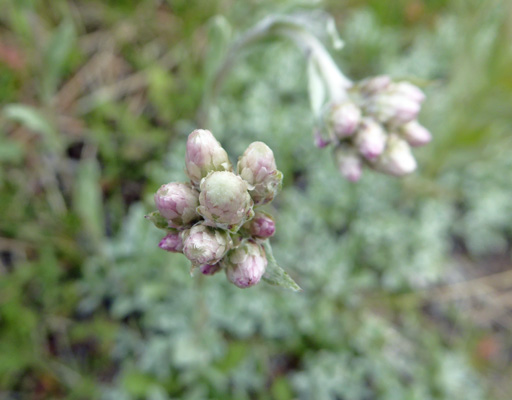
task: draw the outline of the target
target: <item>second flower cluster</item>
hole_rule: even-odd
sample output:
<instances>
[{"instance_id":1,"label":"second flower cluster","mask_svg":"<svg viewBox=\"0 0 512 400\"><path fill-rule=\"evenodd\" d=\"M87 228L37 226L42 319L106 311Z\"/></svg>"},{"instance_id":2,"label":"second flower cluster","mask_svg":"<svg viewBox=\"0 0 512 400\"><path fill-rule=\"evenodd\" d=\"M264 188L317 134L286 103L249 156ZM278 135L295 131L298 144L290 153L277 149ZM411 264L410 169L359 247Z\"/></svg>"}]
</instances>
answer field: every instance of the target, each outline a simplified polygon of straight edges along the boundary
<instances>
[{"instance_id":1,"label":"second flower cluster","mask_svg":"<svg viewBox=\"0 0 512 400\"><path fill-rule=\"evenodd\" d=\"M239 159L235 172L226 152L210 131L197 129L188 136L186 151L186 172L191 182L173 182L160 186L154 197L156 206L160 215L166 222L167 235L160 241L159 247L167 251L183 253L191 262L194 268L198 268L204 275L212 275L223 269L229 281L241 288L252 286L259 282L265 271L268 263L262 243L275 233L275 223L271 216L259 210L260 206L270 203L280 189L283 175L277 170L273 152L267 145L261 142L253 142Z\"/></svg>"},{"instance_id":2,"label":"second flower cluster","mask_svg":"<svg viewBox=\"0 0 512 400\"><path fill-rule=\"evenodd\" d=\"M388 175L401 176L411 173L416 169L416 161L411 151L411 147L423 146L430 142L431 134L427 129L418 123L417 118L426 95L419 88L406 81L395 82L388 76L378 76L363 80L350 88L346 99L331 103L327 111L326 122L330 137L328 141L320 142L321 146L334 143L334 155L341 174L350 181L357 181L361 176L364 165Z\"/></svg>"}]
</instances>

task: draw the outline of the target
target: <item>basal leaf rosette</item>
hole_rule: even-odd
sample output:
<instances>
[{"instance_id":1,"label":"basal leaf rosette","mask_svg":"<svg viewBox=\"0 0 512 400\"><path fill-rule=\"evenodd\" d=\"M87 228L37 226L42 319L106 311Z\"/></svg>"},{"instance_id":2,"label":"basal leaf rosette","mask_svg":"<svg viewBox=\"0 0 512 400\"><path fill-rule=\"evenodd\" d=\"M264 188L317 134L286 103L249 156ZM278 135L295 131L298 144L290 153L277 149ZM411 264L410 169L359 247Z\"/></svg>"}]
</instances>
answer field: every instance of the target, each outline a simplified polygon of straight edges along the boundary
<instances>
[{"instance_id":1,"label":"basal leaf rosette","mask_svg":"<svg viewBox=\"0 0 512 400\"><path fill-rule=\"evenodd\" d=\"M201 182L199 201L200 205L197 209L198 213L205 219L206 224L231 231L236 232L246 221L251 219L254 214L253 207L254 203L248 191L248 184L240 177L231 172L226 171L210 172Z\"/></svg>"},{"instance_id":2,"label":"basal leaf rosette","mask_svg":"<svg viewBox=\"0 0 512 400\"><path fill-rule=\"evenodd\" d=\"M185 163L187 175L195 187L199 187L201 180L207 176L210 172L217 171L232 171L233 169L227 153L210 131L202 129L197 129L192 132L187 139Z\"/></svg>"},{"instance_id":3,"label":"basal leaf rosette","mask_svg":"<svg viewBox=\"0 0 512 400\"><path fill-rule=\"evenodd\" d=\"M262 205L271 202L280 189L282 184L282 173L277 169L273 152L267 145L262 142L252 142L239 159L237 166L237 171L241 178L250 184L250 194L256 205Z\"/></svg>"}]
</instances>

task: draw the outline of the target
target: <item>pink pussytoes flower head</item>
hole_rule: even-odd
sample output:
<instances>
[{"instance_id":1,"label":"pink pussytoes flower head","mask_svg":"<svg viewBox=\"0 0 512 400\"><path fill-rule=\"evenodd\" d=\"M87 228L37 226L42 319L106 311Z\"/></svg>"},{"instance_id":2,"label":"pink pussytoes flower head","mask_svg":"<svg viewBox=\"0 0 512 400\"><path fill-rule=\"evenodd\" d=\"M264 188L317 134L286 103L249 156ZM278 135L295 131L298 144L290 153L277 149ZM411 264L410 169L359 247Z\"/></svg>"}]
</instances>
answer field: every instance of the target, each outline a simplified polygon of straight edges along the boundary
<instances>
[{"instance_id":1,"label":"pink pussytoes flower head","mask_svg":"<svg viewBox=\"0 0 512 400\"><path fill-rule=\"evenodd\" d=\"M254 285L258 283L265 272L268 263L263 248L258 244L252 241L246 241L228 253L222 261L222 266L224 267L226 274L228 280L240 288L246 288Z\"/></svg>"},{"instance_id":2,"label":"pink pussytoes flower head","mask_svg":"<svg viewBox=\"0 0 512 400\"><path fill-rule=\"evenodd\" d=\"M231 238L226 231L209 227L201 224L193 226L190 230L182 232L183 248L183 253L193 264L198 266L207 264L212 265L218 263L224 256L230 248L232 244Z\"/></svg>"},{"instance_id":3,"label":"pink pussytoes flower head","mask_svg":"<svg viewBox=\"0 0 512 400\"><path fill-rule=\"evenodd\" d=\"M431 134L426 128L419 124L417 120L413 120L401 126L400 129L401 136L408 142L410 146L417 147L422 146L430 142L432 138Z\"/></svg>"},{"instance_id":4,"label":"pink pussytoes flower head","mask_svg":"<svg viewBox=\"0 0 512 400\"><path fill-rule=\"evenodd\" d=\"M200 194L187 183L169 183L161 186L156 193L154 197L155 203L158 210L163 217L168 220L169 226L176 228L181 228L186 227L195 221L200 217L195 210L199 204L198 198Z\"/></svg>"},{"instance_id":5,"label":"pink pussytoes flower head","mask_svg":"<svg viewBox=\"0 0 512 400\"><path fill-rule=\"evenodd\" d=\"M386 134L382 126L377 122L371 118L364 118L361 124L361 126L356 135L354 141L356 147L362 156L369 160L375 160L384 150L386 143Z\"/></svg>"},{"instance_id":6,"label":"pink pussytoes flower head","mask_svg":"<svg viewBox=\"0 0 512 400\"><path fill-rule=\"evenodd\" d=\"M380 156L375 165L376 169L385 173L396 176L403 176L413 172L417 166L416 161L407 142L399 137L395 134L391 134L388 138L386 148L382 155Z\"/></svg>"},{"instance_id":7,"label":"pink pussytoes flower head","mask_svg":"<svg viewBox=\"0 0 512 400\"><path fill-rule=\"evenodd\" d=\"M211 172L207 177L202 180L200 187L201 192L199 198L200 206L196 209L205 219L209 225L215 226L234 231L247 220L251 219L254 214L253 209L253 202L248 191L248 184L240 177L231 172L225 171L219 172Z\"/></svg>"},{"instance_id":8,"label":"pink pussytoes flower head","mask_svg":"<svg viewBox=\"0 0 512 400\"><path fill-rule=\"evenodd\" d=\"M262 142L252 142L249 146L238 160L237 169L238 173L249 185L250 194L256 206L268 203L273 199L281 187L282 181L282 173L277 170L273 152L267 145Z\"/></svg>"},{"instance_id":9,"label":"pink pussytoes flower head","mask_svg":"<svg viewBox=\"0 0 512 400\"><path fill-rule=\"evenodd\" d=\"M341 139L348 137L354 134L361 120L361 110L357 105L349 101L347 101L342 103L333 105L331 109L328 124L329 122L329 127L334 137Z\"/></svg>"},{"instance_id":10,"label":"pink pussytoes flower head","mask_svg":"<svg viewBox=\"0 0 512 400\"><path fill-rule=\"evenodd\" d=\"M338 146L334 152L335 161L339 171L342 176L351 182L355 182L359 180L362 174L362 170L363 164L361 159L355 149L342 146Z\"/></svg>"},{"instance_id":11,"label":"pink pussytoes flower head","mask_svg":"<svg viewBox=\"0 0 512 400\"><path fill-rule=\"evenodd\" d=\"M200 270L203 275L213 275L221 270L221 268L220 263L219 263L212 265L213 264L209 264L201 265L199 268Z\"/></svg>"},{"instance_id":12,"label":"pink pussytoes flower head","mask_svg":"<svg viewBox=\"0 0 512 400\"><path fill-rule=\"evenodd\" d=\"M185 162L187 174L194 186L198 187L202 179L209 173L213 171L232 171L232 165L226 152L210 131L201 129L196 129L188 137L187 141Z\"/></svg>"},{"instance_id":13,"label":"pink pussytoes flower head","mask_svg":"<svg viewBox=\"0 0 512 400\"><path fill-rule=\"evenodd\" d=\"M272 217L266 213L260 212L256 212L252 220L251 220L244 225L244 227L252 236L256 238L265 239L270 237L274 235L275 231L275 223Z\"/></svg>"},{"instance_id":14,"label":"pink pussytoes flower head","mask_svg":"<svg viewBox=\"0 0 512 400\"><path fill-rule=\"evenodd\" d=\"M158 246L162 249L171 252L181 253L183 249L183 244L180 232L169 232L165 237L161 239Z\"/></svg>"}]
</instances>

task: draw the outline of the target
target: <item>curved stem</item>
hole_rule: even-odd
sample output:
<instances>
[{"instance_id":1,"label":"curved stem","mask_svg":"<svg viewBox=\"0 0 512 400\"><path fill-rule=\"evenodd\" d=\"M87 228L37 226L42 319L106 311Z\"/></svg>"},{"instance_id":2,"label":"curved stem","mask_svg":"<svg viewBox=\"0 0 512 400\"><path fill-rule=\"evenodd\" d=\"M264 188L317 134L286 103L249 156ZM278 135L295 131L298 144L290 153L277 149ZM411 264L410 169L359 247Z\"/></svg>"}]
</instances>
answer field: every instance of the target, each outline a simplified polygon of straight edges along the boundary
<instances>
[{"instance_id":1,"label":"curved stem","mask_svg":"<svg viewBox=\"0 0 512 400\"><path fill-rule=\"evenodd\" d=\"M307 58L311 58L315 63L323 79L332 100L341 100L346 97L346 90L353 84L340 70L328 52L319 40L306 29L304 24L291 17L282 16L278 17L269 17L263 20L237 40L228 51L223 62L217 70L204 96L199 116L200 126L207 126L211 104L218 95L223 83L234 64L241 51L249 45L267 37L278 35L291 39L304 53Z\"/></svg>"}]
</instances>

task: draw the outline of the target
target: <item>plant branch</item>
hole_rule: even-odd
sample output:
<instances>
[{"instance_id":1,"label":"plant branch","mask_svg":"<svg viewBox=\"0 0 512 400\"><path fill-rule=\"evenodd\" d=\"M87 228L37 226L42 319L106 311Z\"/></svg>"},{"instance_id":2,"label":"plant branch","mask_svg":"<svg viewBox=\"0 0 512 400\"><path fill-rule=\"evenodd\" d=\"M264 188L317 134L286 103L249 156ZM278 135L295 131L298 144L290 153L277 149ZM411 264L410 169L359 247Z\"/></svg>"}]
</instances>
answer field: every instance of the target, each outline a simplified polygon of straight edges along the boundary
<instances>
[{"instance_id":1,"label":"plant branch","mask_svg":"<svg viewBox=\"0 0 512 400\"><path fill-rule=\"evenodd\" d=\"M340 70L324 46L307 28L306 24L298 19L290 16L272 16L263 20L247 32L234 43L227 52L225 58L214 75L204 96L199 118L200 126L207 126L210 108L219 93L226 78L243 50L249 46L265 38L276 36L291 39L305 55L307 59L312 60L322 77L325 85L333 100L343 100L346 96L346 90L353 84Z\"/></svg>"}]
</instances>

